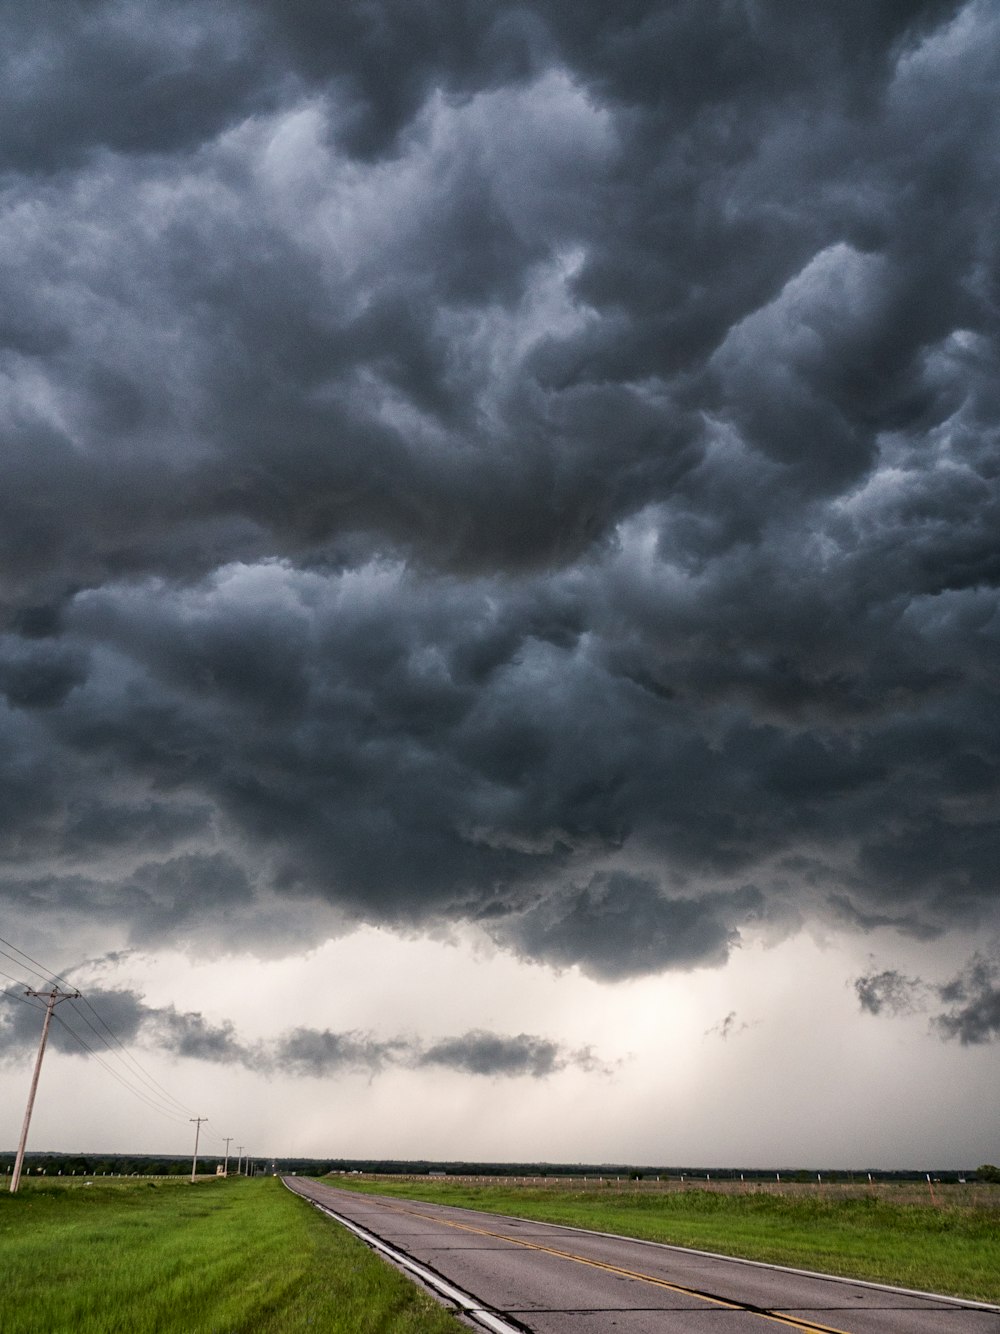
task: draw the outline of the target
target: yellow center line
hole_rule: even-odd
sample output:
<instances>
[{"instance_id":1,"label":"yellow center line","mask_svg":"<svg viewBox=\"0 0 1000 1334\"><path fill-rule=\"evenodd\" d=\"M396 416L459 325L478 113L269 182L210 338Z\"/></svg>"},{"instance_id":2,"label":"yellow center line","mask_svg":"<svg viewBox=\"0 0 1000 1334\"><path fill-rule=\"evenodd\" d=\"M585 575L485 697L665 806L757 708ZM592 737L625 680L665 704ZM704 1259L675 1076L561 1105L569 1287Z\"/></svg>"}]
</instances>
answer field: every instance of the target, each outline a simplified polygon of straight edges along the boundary
<instances>
[{"instance_id":1,"label":"yellow center line","mask_svg":"<svg viewBox=\"0 0 1000 1334\"><path fill-rule=\"evenodd\" d=\"M728 1309L741 1311L812 1334L848 1334L843 1330L791 1315L765 1310L746 1303L729 1300L643 1273L557 1249L524 1239L427 1214L399 1205L389 1205L394 1210L462 1231L507 1242L515 1245L627 1278L647 1283L683 1295L692 1297Z\"/></svg>"}]
</instances>

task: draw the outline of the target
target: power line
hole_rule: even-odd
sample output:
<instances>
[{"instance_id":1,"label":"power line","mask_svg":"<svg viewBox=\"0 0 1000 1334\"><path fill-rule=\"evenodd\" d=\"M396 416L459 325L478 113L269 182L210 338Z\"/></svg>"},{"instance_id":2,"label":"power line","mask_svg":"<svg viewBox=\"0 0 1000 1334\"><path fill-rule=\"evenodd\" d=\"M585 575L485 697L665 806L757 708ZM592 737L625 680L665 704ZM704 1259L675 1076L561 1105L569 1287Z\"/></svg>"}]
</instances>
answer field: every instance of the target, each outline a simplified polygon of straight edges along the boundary
<instances>
[{"instance_id":1,"label":"power line","mask_svg":"<svg viewBox=\"0 0 1000 1334\"><path fill-rule=\"evenodd\" d=\"M222 1135L208 1118L206 1118L206 1124L208 1127L208 1133L221 1142L226 1142L227 1138L226 1136ZM236 1137L229 1136L229 1140Z\"/></svg>"},{"instance_id":2,"label":"power line","mask_svg":"<svg viewBox=\"0 0 1000 1334\"><path fill-rule=\"evenodd\" d=\"M85 996L81 995L79 999L85 1003L124 1054L123 1056L113 1050L105 1037L98 1030L85 1014L78 1009L73 1010L102 1042L112 1056L124 1064L126 1058L135 1069L135 1073L155 1097L157 1090L173 1103L178 1111L189 1114L191 1110L158 1082L126 1048L122 1042Z\"/></svg>"},{"instance_id":3,"label":"power line","mask_svg":"<svg viewBox=\"0 0 1000 1334\"><path fill-rule=\"evenodd\" d=\"M190 1109L160 1084L149 1072L145 1071L137 1059L128 1052L121 1041L86 997L79 993L76 997L84 1002L98 1021L106 1030L132 1063L140 1077L146 1083L148 1087L153 1086L180 1110L186 1114L190 1114ZM28 971L37 971L38 975L47 981L51 978L69 985L67 979L56 973L46 970L44 965L14 944L0 937L0 943L7 946L35 967ZM79 1015L111 1053L121 1060L111 1049L110 1044L95 1028L83 1013ZM15 958L4 951L0 951L8 958L23 967L20 960ZM69 1032L73 1032L64 1021L60 1020ZM12 977L10 980L19 981ZM77 1038L80 1036L74 1033Z\"/></svg>"},{"instance_id":4,"label":"power line","mask_svg":"<svg viewBox=\"0 0 1000 1334\"><path fill-rule=\"evenodd\" d=\"M45 1007L33 1004L32 1000L25 995L7 990L0 990L0 996L9 999L19 1001L27 1005L34 1010L40 1010Z\"/></svg>"},{"instance_id":5,"label":"power line","mask_svg":"<svg viewBox=\"0 0 1000 1334\"><path fill-rule=\"evenodd\" d=\"M179 1123L184 1119L173 1110L160 1103L156 1102L141 1090L129 1083L122 1075L106 1062L102 1056L97 1052L69 1025L57 1014L56 1019L60 1024L88 1054L92 1056L112 1077L131 1093L149 1107L167 1117Z\"/></svg>"},{"instance_id":6,"label":"power line","mask_svg":"<svg viewBox=\"0 0 1000 1334\"><path fill-rule=\"evenodd\" d=\"M4 950L0 950L1 955L18 966L22 970L33 974L47 982L49 980L48 976L33 968L29 967L26 968L23 962ZM9 974L4 975L9 976Z\"/></svg>"},{"instance_id":7,"label":"power line","mask_svg":"<svg viewBox=\"0 0 1000 1334\"><path fill-rule=\"evenodd\" d=\"M0 995L29 1004L35 1009L45 1009L47 1014L46 1032L50 1016L55 1018L77 1043L126 1089L146 1105L172 1120L179 1122L186 1116L192 1120L191 1109L161 1084L134 1056L86 996L76 990L70 995L60 995L59 999L81 1000L119 1049L115 1052L108 1040L80 1009L74 1010L125 1071L124 1075L113 1067L70 1025L59 1015L54 1015L54 1005L42 1007L33 1003L30 997L34 995L27 983L4 972L0 972L2 976L25 988L25 995L0 990ZM33 967L27 969L48 982L61 982L70 987L67 979L45 968L43 964L12 943L0 937L0 944L5 945L21 959L0 949L0 954L24 969L24 959ZM227 1139L209 1123L207 1118L193 1118L206 1125L208 1133L221 1142ZM146 1088L138 1088L132 1081L137 1077Z\"/></svg>"},{"instance_id":8,"label":"power line","mask_svg":"<svg viewBox=\"0 0 1000 1334\"><path fill-rule=\"evenodd\" d=\"M179 1121L184 1119L176 1113L180 1111L187 1112L187 1108L158 1084L151 1076L145 1078L141 1067L134 1061L140 1075L151 1090L153 1086L160 1089L171 1102L176 1104L176 1108L170 1108L155 1098L155 1092L152 1098L147 1097L139 1090L134 1088L96 1052L85 1041L62 1017L57 1015L56 1019L65 1030L90 1054L121 1083L132 1092L141 1097L150 1107L173 1116ZM19 1001L38 1011L44 1011L45 1006L34 1003L30 995L23 995L7 990L1 990L0 995L8 999ZM105 1039L84 1014L78 1012L79 1016L104 1043L111 1055L117 1056ZM67 997L67 999L85 999L81 996L76 997ZM20 983L20 979L10 978L10 980ZM4 973L1 975L9 977L10 975Z\"/></svg>"},{"instance_id":9,"label":"power line","mask_svg":"<svg viewBox=\"0 0 1000 1334\"><path fill-rule=\"evenodd\" d=\"M20 978L14 976L0 969L0 976L6 977L10 981L14 982L17 985L22 987L26 990L31 990L31 984Z\"/></svg>"},{"instance_id":10,"label":"power line","mask_svg":"<svg viewBox=\"0 0 1000 1334\"><path fill-rule=\"evenodd\" d=\"M186 1114L190 1116L192 1109L178 1099L158 1082L151 1073L147 1071L133 1054L129 1052L121 1040L94 1007L86 996L79 997L121 1050L127 1060L144 1076L146 1081L154 1086L181 1110ZM87 1023L86 1016L80 1015Z\"/></svg>"},{"instance_id":11,"label":"power line","mask_svg":"<svg viewBox=\"0 0 1000 1334\"><path fill-rule=\"evenodd\" d=\"M40 970L39 975L47 981L51 980L62 983L67 986L71 986L67 979L53 972L46 971L45 966L12 943L0 937L0 945L5 945Z\"/></svg>"}]
</instances>

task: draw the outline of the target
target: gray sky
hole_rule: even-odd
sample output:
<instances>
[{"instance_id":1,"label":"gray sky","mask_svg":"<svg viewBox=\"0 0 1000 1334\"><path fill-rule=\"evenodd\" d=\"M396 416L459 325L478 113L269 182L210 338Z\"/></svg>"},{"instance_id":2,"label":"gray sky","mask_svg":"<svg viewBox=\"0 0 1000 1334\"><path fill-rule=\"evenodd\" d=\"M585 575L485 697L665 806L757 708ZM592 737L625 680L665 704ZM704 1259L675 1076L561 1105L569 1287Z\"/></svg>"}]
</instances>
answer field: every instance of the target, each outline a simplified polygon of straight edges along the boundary
<instances>
[{"instance_id":1,"label":"gray sky","mask_svg":"<svg viewBox=\"0 0 1000 1334\"><path fill-rule=\"evenodd\" d=\"M236 3L7 1L0 156L0 934L76 982L159 1081L264 1152L969 1165L999 1153L1000 929L997 280L1000 14L984 3L653 3L253 0ZM158 1120L70 1048L53 1055L36 1142L181 1149L189 1126ZM0 1142L16 1140L38 1015L10 1001L0 1006ZM80 1108L72 1127L58 1109L70 1089Z\"/></svg>"}]
</instances>

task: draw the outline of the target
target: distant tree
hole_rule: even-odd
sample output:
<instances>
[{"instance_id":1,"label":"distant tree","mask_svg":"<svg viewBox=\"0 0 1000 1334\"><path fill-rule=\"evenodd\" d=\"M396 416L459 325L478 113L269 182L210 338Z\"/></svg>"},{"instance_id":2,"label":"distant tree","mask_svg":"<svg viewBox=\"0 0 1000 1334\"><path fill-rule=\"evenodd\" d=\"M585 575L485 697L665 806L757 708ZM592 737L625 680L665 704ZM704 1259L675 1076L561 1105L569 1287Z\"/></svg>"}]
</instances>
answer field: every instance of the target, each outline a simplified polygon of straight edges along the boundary
<instances>
[{"instance_id":1,"label":"distant tree","mask_svg":"<svg viewBox=\"0 0 1000 1334\"><path fill-rule=\"evenodd\" d=\"M976 1175L979 1180L987 1182L1000 1183L1000 1168L992 1164L984 1164L977 1168Z\"/></svg>"}]
</instances>

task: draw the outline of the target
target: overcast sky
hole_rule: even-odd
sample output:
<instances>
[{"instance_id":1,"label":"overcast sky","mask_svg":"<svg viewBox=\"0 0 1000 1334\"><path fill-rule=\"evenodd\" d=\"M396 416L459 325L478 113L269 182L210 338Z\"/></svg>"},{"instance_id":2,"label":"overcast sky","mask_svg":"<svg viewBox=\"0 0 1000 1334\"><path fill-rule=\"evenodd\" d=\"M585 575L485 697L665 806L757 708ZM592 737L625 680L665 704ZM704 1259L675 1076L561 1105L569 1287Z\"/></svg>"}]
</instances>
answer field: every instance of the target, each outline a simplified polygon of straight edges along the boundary
<instances>
[{"instance_id":1,"label":"overcast sky","mask_svg":"<svg viewBox=\"0 0 1000 1334\"><path fill-rule=\"evenodd\" d=\"M85 991L95 1011L59 1010L96 1047L79 1015L96 1012L183 1108L173 1119L138 1102L56 1025L36 1114L33 1147L186 1150L191 1109L261 1153L961 1167L1000 1157L1000 612L998 304L1000 11L988 0L858 0L789 6L776 0L528 0L517 7L480 0L5 0L0 174L0 935ZM40 1015L12 998L0 1003L0 1146L16 1142ZM4 985L43 983L16 952L0 957Z\"/></svg>"}]
</instances>

